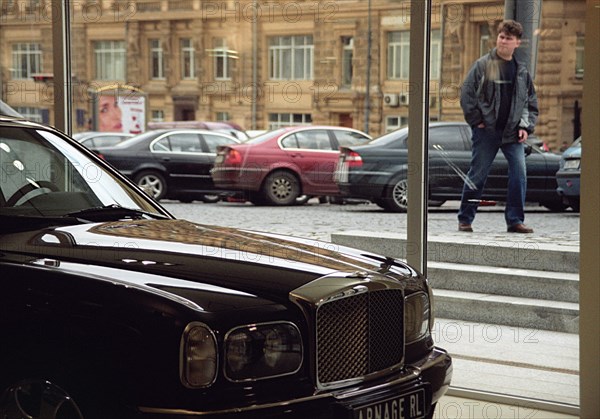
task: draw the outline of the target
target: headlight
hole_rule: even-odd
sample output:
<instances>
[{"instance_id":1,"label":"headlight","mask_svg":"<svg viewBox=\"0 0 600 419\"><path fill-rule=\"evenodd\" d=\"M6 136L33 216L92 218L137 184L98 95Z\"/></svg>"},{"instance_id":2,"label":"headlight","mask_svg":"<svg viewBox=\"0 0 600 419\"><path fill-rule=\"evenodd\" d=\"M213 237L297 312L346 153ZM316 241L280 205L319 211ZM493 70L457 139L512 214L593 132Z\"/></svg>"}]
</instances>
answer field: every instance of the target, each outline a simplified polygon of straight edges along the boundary
<instances>
[{"instance_id":1,"label":"headlight","mask_svg":"<svg viewBox=\"0 0 600 419\"><path fill-rule=\"evenodd\" d=\"M419 340L427 334L429 329L430 307L428 295L424 293L418 293L407 296L405 299L405 340L406 344Z\"/></svg>"},{"instance_id":2,"label":"headlight","mask_svg":"<svg viewBox=\"0 0 600 419\"><path fill-rule=\"evenodd\" d=\"M210 386L216 380L217 364L217 350L216 339L211 329L201 323L189 323L182 336L181 345L180 375L183 384L188 387L193 388L198 388Z\"/></svg>"},{"instance_id":3,"label":"headlight","mask_svg":"<svg viewBox=\"0 0 600 419\"><path fill-rule=\"evenodd\" d=\"M303 354L300 332L294 324L285 322L286 323L269 323L248 325L233 329L225 336L225 376L232 381L242 381L255 380L296 373L300 369Z\"/></svg>"}]
</instances>

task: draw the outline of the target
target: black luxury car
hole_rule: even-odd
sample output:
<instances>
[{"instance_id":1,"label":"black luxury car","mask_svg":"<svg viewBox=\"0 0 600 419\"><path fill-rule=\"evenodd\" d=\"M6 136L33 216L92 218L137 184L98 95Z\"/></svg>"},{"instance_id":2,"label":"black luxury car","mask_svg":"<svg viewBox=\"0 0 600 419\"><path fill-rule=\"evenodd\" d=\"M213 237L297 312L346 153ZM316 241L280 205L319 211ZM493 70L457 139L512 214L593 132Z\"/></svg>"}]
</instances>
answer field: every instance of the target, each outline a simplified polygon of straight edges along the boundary
<instances>
[{"instance_id":1,"label":"black luxury car","mask_svg":"<svg viewBox=\"0 0 600 419\"><path fill-rule=\"evenodd\" d=\"M220 191L216 190L210 173L215 161L217 147L240 142L240 140L226 134L213 131L181 128L183 129L161 129L149 131L126 140L114 146L93 148L99 155L132 180L153 197L158 200L165 198L178 199L183 202L190 202L195 198L209 203L218 201Z\"/></svg>"},{"instance_id":2,"label":"black luxury car","mask_svg":"<svg viewBox=\"0 0 600 419\"><path fill-rule=\"evenodd\" d=\"M364 146L342 147L334 178L343 194L349 196L368 199L387 210L397 212L406 211L408 203L407 193L408 185L408 128L402 128L379 137ZM471 132L469 126L462 122L436 122L429 125L429 201L438 205L448 200L460 200L464 181L469 168L471 157ZM527 182L527 202L536 202L552 210L561 211L567 207L557 195L555 174L559 167L560 156L552 153L546 152L534 145L536 140L532 139L526 146ZM502 201L506 199L508 162L500 151L495 160L481 199Z\"/></svg>"},{"instance_id":3,"label":"black luxury car","mask_svg":"<svg viewBox=\"0 0 600 419\"><path fill-rule=\"evenodd\" d=\"M175 218L131 181L86 148L53 128L13 118L0 117L0 383L0 418L65 418L212 417L371 418L378 414L385 417L432 418L436 403L449 387L453 361L445 351L435 346L432 337L432 292L425 277L401 261L358 250L297 238L193 223Z\"/></svg>"}]
</instances>

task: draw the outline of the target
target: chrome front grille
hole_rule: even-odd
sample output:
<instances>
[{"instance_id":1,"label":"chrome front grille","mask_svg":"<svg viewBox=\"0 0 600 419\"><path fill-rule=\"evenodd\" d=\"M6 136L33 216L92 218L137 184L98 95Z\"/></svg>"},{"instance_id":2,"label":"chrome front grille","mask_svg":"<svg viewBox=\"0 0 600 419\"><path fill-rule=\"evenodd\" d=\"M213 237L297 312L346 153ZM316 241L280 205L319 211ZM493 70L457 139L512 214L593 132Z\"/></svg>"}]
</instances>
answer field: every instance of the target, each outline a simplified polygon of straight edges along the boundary
<instances>
[{"instance_id":1,"label":"chrome front grille","mask_svg":"<svg viewBox=\"0 0 600 419\"><path fill-rule=\"evenodd\" d=\"M333 299L320 305L317 310L316 328L317 350L317 381L320 387L334 386L338 383L358 379L398 365L402 363L404 353L403 306L403 291L399 289L384 289Z\"/></svg>"}]
</instances>

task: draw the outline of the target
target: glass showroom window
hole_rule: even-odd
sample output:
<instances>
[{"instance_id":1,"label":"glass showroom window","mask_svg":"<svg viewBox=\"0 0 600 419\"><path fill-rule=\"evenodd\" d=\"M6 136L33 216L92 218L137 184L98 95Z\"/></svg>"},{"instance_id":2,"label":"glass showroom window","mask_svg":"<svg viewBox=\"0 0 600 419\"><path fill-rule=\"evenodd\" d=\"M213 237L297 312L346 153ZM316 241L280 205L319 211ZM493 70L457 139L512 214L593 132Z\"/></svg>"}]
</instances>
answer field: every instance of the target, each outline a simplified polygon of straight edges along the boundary
<instances>
[{"instance_id":1,"label":"glass showroom window","mask_svg":"<svg viewBox=\"0 0 600 419\"><path fill-rule=\"evenodd\" d=\"M195 50L191 39L181 39L180 43L181 51L181 72L182 79L187 79L187 80L195 78Z\"/></svg>"},{"instance_id":2,"label":"glass showroom window","mask_svg":"<svg viewBox=\"0 0 600 419\"><path fill-rule=\"evenodd\" d=\"M271 130L280 128L288 126L303 125L308 125L312 124L312 118L311 114L289 113L269 113L269 129Z\"/></svg>"},{"instance_id":3,"label":"glass showroom window","mask_svg":"<svg viewBox=\"0 0 600 419\"><path fill-rule=\"evenodd\" d=\"M95 79L100 80L126 80L126 50L124 41L95 41L94 44L95 66Z\"/></svg>"},{"instance_id":4,"label":"glass showroom window","mask_svg":"<svg viewBox=\"0 0 600 419\"><path fill-rule=\"evenodd\" d=\"M42 52L39 43L18 43L13 45L12 50L12 72L13 70L12 79L29 79L32 74L42 72Z\"/></svg>"},{"instance_id":5,"label":"glass showroom window","mask_svg":"<svg viewBox=\"0 0 600 419\"><path fill-rule=\"evenodd\" d=\"M160 39L153 39L149 41L150 59L151 79L164 79L164 51L162 47Z\"/></svg>"},{"instance_id":6,"label":"glass showroom window","mask_svg":"<svg viewBox=\"0 0 600 419\"><path fill-rule=\"evenodd\" d=\"M116 77L109 61L121 60L121 79L137 80L137 74L127 74L125 61L140 58L132 55L143 48L149 39L161 38L164 49L165 77L167 68L173 68L178 79L186 71L189 78L196 76L195 67L202 70L202 74L211 74L214 60L201 60L195 65L191 38L182 43L181 36L192 38L189 28L202 28L207 48L212 48L211 38L223 36L223 29L217 24L221 16L216 15L213 22L204 21L200 14L178 14L176 18L165 12L138 9L139 31L131 30L131 21L122 21L122 28L115 21L108 25L93 20L79 21L71 29L73 41L88 39L89 34L100 33L96 39L115 39L115 33L128 33L127 44L112 42L95 43L75 42L72 51L74 73L82 80L94 81L94 76ZM584 0L557 0L553 2L540 2L543 17L540 28L537 82L541 91L556 90L553 101L539 101L545 108L540 114L539 134L554 138L552 115L563 115L562 109L570 108L575 97L581 97L582 81L572 82L577 74L583 76ZM258 84L273 79L310 79L318 71L320 79L342 81L342 53L344 44L340 44L340 35L352 35L351 25L337 20L337 26L322 20L314 32L302 29L305 36L275 36L267 31L293 27L284 20L272 22L264 15L259 21L257 39L266 41L258 43ZM446 29L440 34L445 53L440 56L440 72L448 83L462 83L471 64L494 44L496 23L504 17L503 1L494 0L465 1L448 3L447 13L438 13L436 24ZM249 122L251 116L256 118L256 129L269 129L298 123L312 123L310 108L296 106L282 109L276 104L257 102L204 104L200 86L174 84L163 91L153 92L147 96L152 119L173 120L184 111L201 111L202 115L214 115L218 112L228 112L234 122ZM530 343L532 339L540 339L544 332L519 328L503 330L504 336L513 346L495 344L493 332L499 329L498 325L474 324L464 321L446 322L440 317L437 327L447 343L451 340L470 343L474 334L490 341L486 365L508 368L507 353L528 351L533 358L521 359L520 371L535 377L558 370L556 360L537 356L545 351L544 342ZM374 3L381 11L373 21L373 46L373 59L381 64L382 79L409 81L409 41L408 22L389 18L402 12L400 1L382 0ZM52 53L49 43L40 39L40 28L45 34L51 23L46 20L33 24L16 14L7 13L0 24L0 38L10 49L0 55L1 67L14 69L12 73L0 72L0 77L15 76L21 67L15 63L12 45L25 42L43 45L43 56L50 57ZM457 351L454 384L468 383L469 387L488 389L486 372L469 374L471 365L478 366L474 353ZM241 83L250 82L253 68L251 43L238 41L248 35L248 27L229 19L227 37L247 60L240 70ZM574 403L568 388L577 388L577 366L568 366L561 370L565 383L551 383L563 394L549 393L548 401ZM366 11L363 2L340 2L338 17L342 15L362 28L366 27ZM396 112L389 108L373 128L375 135L405 125L404 108ZM460 110L453 97L445 97L442 92L437 103L442 120L452 120ZM361 125L363 106L361 102L346 109L319 109L319 114L328 115L332 112L343 112L354 116L354 127ZM10 105L36 107L35 95L10 95L4 98ZM513 384L508 380L505 394L527 397L535 386L530 383L521 387ZM355 51L353 71L354 78L366 74L363 49ZM312 49L320 57L339 56L338 66L314 58ZM538 76L555 73L560 65L560 74L572 75L547 82L548 78ZM571 124L572 114L562 118L558 124L566 131ZM314 14L311 21L299 22L294 28L314 27ZM77 104L91 117L91 106L84 100ZM569 8L569 13L558 15L553 13L558 5ZM461 15L452 19L453 5L461 4ZM96 2L108 14L111 2ZM166 2L159 2L165 8L188 2ZM356 47L364 48L363 39L355 38ZM80 14L82 2L73 2ZM140 66L151 65L151 60L146 58ZM405 221L405 215L399 214L393 218ZM84 99L85 95L75 95L74 100ZM23 104L16 100L24 97L28 102ZM184 44L190 49L185 59ZM92 58L91 66L82 56ZM169 54L167 47L172 47L176 53ZM535 212L536 219L546 214ZM571 340L575 334L563 334ZM149 76L153 69L143 69ZM457 328L456 336L448 334ZM464 351L478 347L465 346ZM51 108L50 115L55 116L55 109ZM432 50L435 43L432 31ZM200 46L200 38L193 38ZM250 108L257 103L256 110Z\"/></svg>"},{"instance_id":7,"label":"glass showroom window","mask_svg":"<svg viewBox=\"0 0 600 419\"><path fill-rule=\"evenodd\" d=\"M309 80L313 78L313 56L314 52L313 37L309 35L305 36L280 36L270 38L269 45L269 79L296 79Z\"/></svg>"}]
</instances>

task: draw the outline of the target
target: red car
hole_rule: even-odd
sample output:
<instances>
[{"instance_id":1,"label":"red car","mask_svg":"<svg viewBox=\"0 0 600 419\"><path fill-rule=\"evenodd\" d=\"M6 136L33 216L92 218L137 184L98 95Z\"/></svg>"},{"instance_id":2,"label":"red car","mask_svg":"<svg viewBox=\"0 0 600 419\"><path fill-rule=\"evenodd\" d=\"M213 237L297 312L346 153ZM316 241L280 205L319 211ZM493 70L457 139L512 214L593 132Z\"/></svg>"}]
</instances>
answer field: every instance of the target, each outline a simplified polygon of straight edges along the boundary
<instances>
[{"instance_id":1,"label":"red car","mask_svg":"<svg viewBox=\"0 0 600 419\"><path fill-rule=\"evenodd\" d=\"M271 131L240 144L233 144L219 147L212 174L214 184L217 188L244 192L247 198L255 204L288 205L294 204L299 196L335 196L341 193L332 178L337 163L340 147L366 143L371 139L368 135L355 129L326 126L297 126L283 128Z\"/></svg>"}]
</instances>

